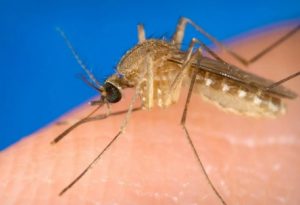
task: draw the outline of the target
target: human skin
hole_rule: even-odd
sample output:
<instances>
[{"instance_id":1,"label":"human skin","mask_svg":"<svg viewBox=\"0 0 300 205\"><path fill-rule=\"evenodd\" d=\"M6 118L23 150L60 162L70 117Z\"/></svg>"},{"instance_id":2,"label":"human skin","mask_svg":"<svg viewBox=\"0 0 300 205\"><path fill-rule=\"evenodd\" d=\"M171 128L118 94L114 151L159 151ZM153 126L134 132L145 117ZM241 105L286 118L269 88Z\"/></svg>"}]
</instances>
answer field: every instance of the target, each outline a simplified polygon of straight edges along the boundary
<instances>
[{"instance_id":1,"label":"human skin","mask_svg":"<svg viewBox=\"0 0 300 205\"><path fill-rule=\"evenodd\" d=\"M125 132L107 151L88 173L76 184L62 196L58 196L59 192L73 180L89 164L117 133L125 115L114 116L104 120L87 123L75 129L56 145L50 145L51 141L66 128L90 112L94 108L84 105L58 119L67 123L53 123L27 137L0 153L0 204L92 204L110 205L123 204L138 205L158 204L221 204L206 180L180 125L180 121L187 92L184 91L178 103L166 109L155 108L150 111L140 111L133 113ZM193 95L190 103L186 124L198 152L212 182L228 204L300 204L300 119L300 99L285 100L288 109L286 114L275 119L251 118L224 112L213 105L202 100L201 96ZM278 80L298 71L300 67L300 31L284 43L246 69L271 79ZM296 25L289 24L278 27L272 31L265 30L258 35L253 33L246 38L235 40L231 47L248 59ZM123 92L123 100L112 106L112 111L119 111L127 108L132 95L132 89ZM300 82L299 77L284 84L299 94ZM222 55L235 64L239 65L228 56ZM105 113L104 107L100 112Z\"/></svg>"}]
</instances>

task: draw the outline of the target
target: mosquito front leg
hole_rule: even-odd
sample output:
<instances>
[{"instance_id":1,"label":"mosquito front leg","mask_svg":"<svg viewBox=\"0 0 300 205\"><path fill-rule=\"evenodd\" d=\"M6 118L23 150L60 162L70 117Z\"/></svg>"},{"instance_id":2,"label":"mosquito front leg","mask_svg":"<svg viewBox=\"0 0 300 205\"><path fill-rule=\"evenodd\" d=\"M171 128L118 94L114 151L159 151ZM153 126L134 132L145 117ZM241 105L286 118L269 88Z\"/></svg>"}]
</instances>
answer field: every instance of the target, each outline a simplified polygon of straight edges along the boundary
<instances>
[{"instance_id":1,"label":"mosquito front leg","mask_svg":"<svg viewBox=\"0 0 300 205\"><path fill-rule=\"evenodd\" d=\"M84 123L88 122L101 120L105 119L109 117L116 116L120 115L125 114L128 112L128 109L126 109L124 110L118 111L110 113L110 115L105 114L101 114L88 118ZM138 106L140 107L133 108L131 112L133 112L140 111L142 108L142 106Z\"/></svg>"},{"instance_id":2,"label":"mosquito front leg","mask_svg":"<svg viewBox=\"0 0 300 205\"><path fill-rule=\"evenodd\" d=\"M214 37L208 33L202 28L191 20L191 19L183 17L181 17L177 25L176 30L174 34L172 39L175 44L176 44L178 48L180 48L182 43L186 26L187 23L191 25L199 32L211 41L217 46L231 55L237 60L243 64L245 65L249 65L254 62L256 61L268 53L276 47L296 33L296 32L300 30L300 25L298 25L289 32L273 43L258 53L249 60L246 59L223 44L218 40Z\"/></svg>"},{"instance_id":3,"label":"mosquito front leg","mask_svg":"<svg viewBox=\"0 0 300 205\"><path fill-rule=\"evenodd\" d=\"M147 79L146 83L147 89L146 98L147 98L145 103L144 101L142 107L150 108L149 106L153 105L153 60L151 56L147 55L144 59L142 65L143 68L139 78L138 83L135 88L135 93L130 103L128 111L124 120L121 126L121 132L123 132L124 131L126 127L131 114L131 111L138 95L141 89L141 86L144 81L145 77Z\"/></svg>"},{"instance_id":4,"label":"mosquito front leg","mask_svg":"<svg viewBox=\"0 0 300 205\"><path fill-rule=\"evenodd\" d=\"M188 107L191 97L197 74L195 73L197 72L193 71L193 75L191 81L191 82L185 104L184 109L181 120L181 124L185 132L185 134L190 145L196 158L207 181L214 192L222 203L223 205L227 205L227 204L210 179L207 173L200 157L191 138L187 128L185 124L186 122Z\"/></svg>"},{"instance_id":5,"label":"mosquito front leg","mask_svg":"<svg viewBox=\"0 0 300 205\"><path fill-rule=\"evenodd\" d=\"M54 139L51 142L51 144L55 144L59 142L62 139L69 133L74 129L84 123L96 112L100 109L101 106L102 108L103 103L99 105L91 112L85 117L83 118L79 121L74 124L67 129L65 130Z\"/></svg>"},{"instance_id":6,"label":"mosquito front leg","mask_svg":"<svg viewBox=\"0 0 300 205\"><path fill-rule=\"evenodd\" d=\"M74 180L59 193L60 196L64 194L67 191L83 177L95 164L108 149L113 145L125 130L128 124L129 120L129 119L134 108L133 107L139 93L140 88L148 69L152 69L151 66L152 59L151 58L147 56L144 60L144 64L147 68L142 69L142 73L141 73L139 78L138 83L135 88L135 92L130 102L129 107L126 113L126 115L120 127L120 130L98 155L96 157Z\"/></svg>"},{"instance_id":7,"label":"mosquito front leg","mask_svg":"<svg viewBox=\"0 0 300 205\"><path fill-rule=\"evenodd\" d=\"M82 119L74 124L59 135L63 137L67 135L69 133L74 129L85 123L95 121L102 120L107 118L110 117L124 114L128 112L128 109L124 110L122 110L120 111L102 114L101 114L94 116ZM60 121L55 124L59 125L64 125L70 123L67 121ZM142 109L142 106L135 108L133 108L132 112L134 112L138 111ZM59 139L54 140L51 142L52 144L56 143L62 139L61 137L57 138Z\"/></svg>"}]
</instances>

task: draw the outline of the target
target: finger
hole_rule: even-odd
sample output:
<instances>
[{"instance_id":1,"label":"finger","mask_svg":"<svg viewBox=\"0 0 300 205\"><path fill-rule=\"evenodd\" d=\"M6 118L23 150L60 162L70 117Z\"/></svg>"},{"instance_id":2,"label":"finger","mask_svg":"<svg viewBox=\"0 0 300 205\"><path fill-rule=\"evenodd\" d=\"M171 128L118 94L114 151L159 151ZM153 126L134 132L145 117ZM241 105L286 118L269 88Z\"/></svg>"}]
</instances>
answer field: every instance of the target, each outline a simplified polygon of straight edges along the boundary
<instances>
[{"instance_id":1,"label":"finger","mask_svg":"<svg viewBox=\"0 0 300 205\"><path fill-rule=\"evenodd\" d=\"M50 145L50 141L69 126L53 124L31 135L0 154L0 200L2 204L108 204L220 204L204 177L179 124L186 93L185 91L177 104L166 109L155 108L149 112L145 111L133 113L125 134L106 152L98 163L73 187L63 196L59 198L58 193L72 181L95 157L105 147L118 131L124 116L115 116L102 121L87 123L69 133L62 141L54 146ZM288 111L286 115L274 120L249 118L222 112L214 106L203 101L199 96L193 94L187 119L187 125L198 152L211 179L228 204L284 204L296 204L299 199L300 164L299 117L300 112L299 98L293 101L287 101ZM300 35L298 34L247 69L271 79L278 80L294 72L299 70L300 60L298 56ZM283 28L257 37L252 37L234 44L235 50L250 57L278 36L285 33L288 29ZM92 108L85 106L63 117L66 122L73 122L88 113ZM132 91L125 91L123 100L111 108L113 110L127 109ZM300 84L297 78L286 83L287 87L293 88L297 93Z\"/></svg>"}]
</instances>

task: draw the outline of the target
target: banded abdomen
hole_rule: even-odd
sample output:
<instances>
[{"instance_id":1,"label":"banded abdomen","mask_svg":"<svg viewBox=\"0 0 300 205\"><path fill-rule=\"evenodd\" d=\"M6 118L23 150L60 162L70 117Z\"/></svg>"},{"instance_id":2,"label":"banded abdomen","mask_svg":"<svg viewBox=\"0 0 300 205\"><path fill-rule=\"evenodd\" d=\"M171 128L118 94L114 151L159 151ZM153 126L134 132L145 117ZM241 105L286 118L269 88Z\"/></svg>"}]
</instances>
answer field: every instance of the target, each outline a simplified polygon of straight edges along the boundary
<instances>
[{"instance_id":1,"label":"banded abdomen","mask_svg":"<svg viewBox=\"0 0 300 205\"><path fill-rule=\"evenodd\" d=\"M285 113L285 107L282 102L281 98L276 96L257 88L253 87L246 86L231 79L212 73L205 71L199 71L197 76L196 81L194 88L194 92L201 95L205 99L211 102L221 108L227 111L233 112L239 114L250 116L261 117L276 117L277 115Z\"/></svg>"}]
</instances>

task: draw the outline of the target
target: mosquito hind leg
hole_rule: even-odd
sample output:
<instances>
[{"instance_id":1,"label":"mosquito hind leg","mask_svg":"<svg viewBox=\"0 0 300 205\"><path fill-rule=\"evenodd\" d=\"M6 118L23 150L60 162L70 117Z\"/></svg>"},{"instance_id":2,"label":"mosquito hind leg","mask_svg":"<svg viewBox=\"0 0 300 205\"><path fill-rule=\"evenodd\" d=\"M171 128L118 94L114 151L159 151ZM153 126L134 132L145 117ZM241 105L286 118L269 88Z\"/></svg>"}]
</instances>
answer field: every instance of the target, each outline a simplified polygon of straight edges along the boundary
<instances>
[{"instance_id":1,"label":"mosquito hind leg","mask_svg":"<svg viewBox=\"0 0 300 205\"><path fill-rule=\"evenodd\" d=\"M190 19L189 18L181 17L177 25L176 30L174 34L172 39L173 41L177 46L179 49L181 46L184 35L185 29L187 24L189 24L194 27L197 31L203 35L215 44L215 45L223 50L228 53L241 63L246 66L251 64L252 63L253 63L268 53L293 35L298 31L300 30L300 25L298 25L286 34L258 53L250 59L248 60L243 57L239 54L235 52L222 43L210 34L208 33L201 27L195 23Z\"/></svg>"},{"instance_id":2,"label":"mosquito hind leg","mask_svg":"<svg viewBox=\"0 0 300 205\"><path fill-rule=\"evenodd\" d=\"M180 48L183 40L186 27L187 24L189 24L193 26L196 30L207 38L211 41L217 46L226 51L243 64L248 64L248 61L227 47L214 37L208 33L202 28L195 23L190 19L185 17L181 17L178 22L175 33L173 35L172 40L178 48Z\"/></svg>"},{"instance_id":3,"label":"mosquito hind leg","mask_svg":"<svg viewBox=\"0 0 300 205\"><path fill-rule=\"evenodd\" d=\"M223 205L227 205L227 204L221 195L217 190L212 182L209 177L207 173L200 157L191 138L187 128L185 124L186 122L188 107L191 97L193 89L196 79L197 74L194 70L191 82L185 104L184 109L181 120L181 124L185 132L185 135L188 141L188 142L192 149L195 156L208 183L213 190L214 192L222 203Z\"/></svg>"},{"instance_id":4,"label":"mosquito hind leg","mask_svg":"<svg viewBox=\"0 0 300 205\"><path fill-rule=\"evenodd\" d=\"M276 87L284 83L285 82L297 77L299 74L300 76L300 71L297 72L282 79L272 84L265 88L265 90L271 90Z\"/></svg>"}]
</instances>

